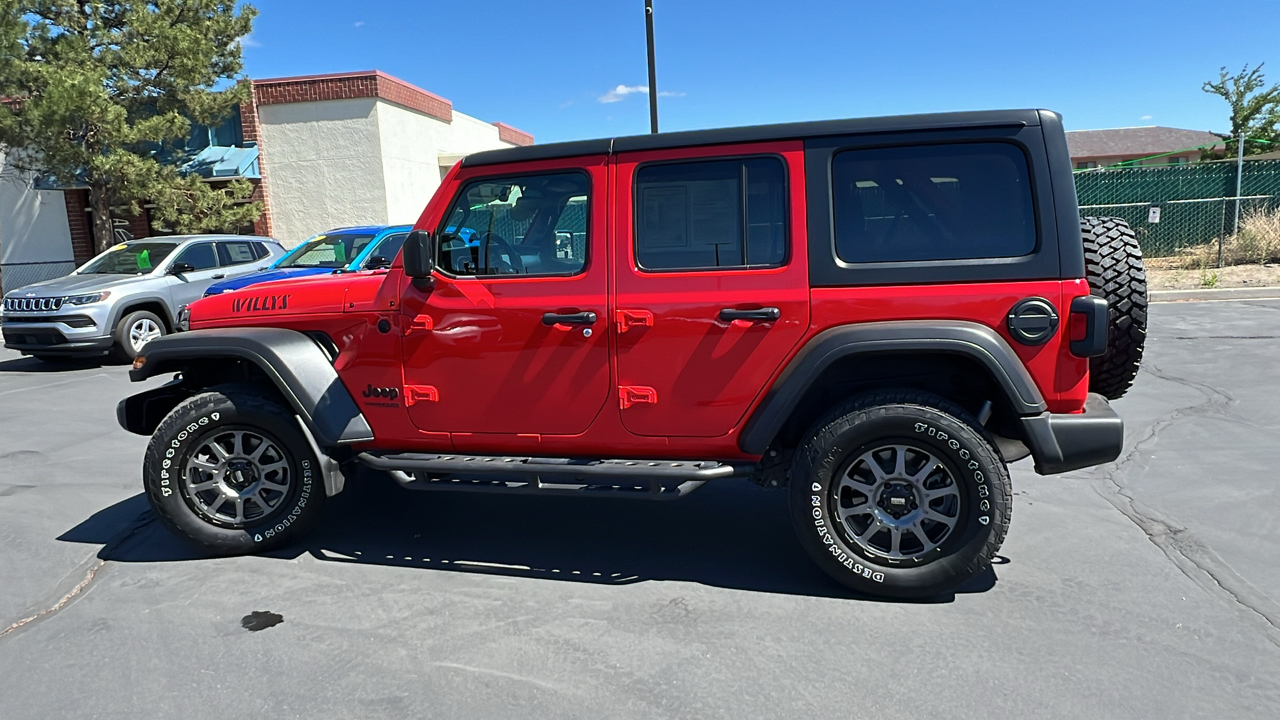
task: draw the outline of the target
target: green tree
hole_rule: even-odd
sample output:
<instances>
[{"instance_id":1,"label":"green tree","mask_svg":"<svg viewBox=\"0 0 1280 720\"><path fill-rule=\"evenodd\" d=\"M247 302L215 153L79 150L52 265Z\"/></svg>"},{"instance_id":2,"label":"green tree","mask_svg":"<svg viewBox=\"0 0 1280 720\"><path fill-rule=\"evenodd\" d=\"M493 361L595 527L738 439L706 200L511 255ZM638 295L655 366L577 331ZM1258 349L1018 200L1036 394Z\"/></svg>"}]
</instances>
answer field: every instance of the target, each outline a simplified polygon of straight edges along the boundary
<instances>
[{"instance_id":1,"label":"green tree","mask_svg":"<svg viewBox=\"0 0 1280 720\"><path fill-rule=\"evenodd\" d=\"M234 203L249 196L253 188L245 180L218 187L179 172L192 123L214 125L229 115L236 104L248 99L249 85L242 80L241 38L250 33L256 9L230 0L129 0L118 2L79 0L0 0L0 139L8 168L50 176L65 186L87 186L94 215L93 234L99 251L113 243L110 209L123 207L137 215L143 201L155 201L167 227L186 232L232 228L256 218L262 211L259 203Z\"/></svg>"},{"instance_id":2,"label":"green tree","mask_svg":"<svg viewBox=\"0 0 1280 720\"><path fill-rule=\"evenodd\" d=\"M1206 81L1202 86L1202 91L1221 97L1230 105L1231 136L1226 139L1226 155L1233 158L1237 152L1236 145L1242 133L1247 139L1262 140L1267 142L1244 142L1244 154L1259 154L1280 148L1276 143L1280 141L1280 83L1266 87L1265 78L1262 72L1263 63L1252 69L1246 64L1239 74L1230 75L1225 67L1220 69L1220 77L1216 82Z\"/></svg>"}]
</instances>

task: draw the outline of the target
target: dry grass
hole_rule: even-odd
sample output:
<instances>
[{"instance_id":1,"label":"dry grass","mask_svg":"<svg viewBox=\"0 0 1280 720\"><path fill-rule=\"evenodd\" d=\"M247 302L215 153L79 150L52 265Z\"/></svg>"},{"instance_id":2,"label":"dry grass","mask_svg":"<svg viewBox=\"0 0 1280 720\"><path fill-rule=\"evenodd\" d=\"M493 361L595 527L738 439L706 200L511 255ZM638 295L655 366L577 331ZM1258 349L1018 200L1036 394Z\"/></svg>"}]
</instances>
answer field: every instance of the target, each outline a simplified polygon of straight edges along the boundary
<instances>
[{"instance_id":1,"label":"dry grass","mask_svg":"<svg viewBox=\"0 0 1280 720\"><path fill-rule=\"evenodd\" d=\"M1226 237L1222 244L1222 265L1226 266L1280 262L1280 208L1271 210L1247 210L1241 218L1239 233ZM1188 269L1204 270L1218 266L1219 256L1217 240L1202 245L1182 248L1176 256L1146 259L1147 268L1159 270Z\"/></svg>"}]
</instances>

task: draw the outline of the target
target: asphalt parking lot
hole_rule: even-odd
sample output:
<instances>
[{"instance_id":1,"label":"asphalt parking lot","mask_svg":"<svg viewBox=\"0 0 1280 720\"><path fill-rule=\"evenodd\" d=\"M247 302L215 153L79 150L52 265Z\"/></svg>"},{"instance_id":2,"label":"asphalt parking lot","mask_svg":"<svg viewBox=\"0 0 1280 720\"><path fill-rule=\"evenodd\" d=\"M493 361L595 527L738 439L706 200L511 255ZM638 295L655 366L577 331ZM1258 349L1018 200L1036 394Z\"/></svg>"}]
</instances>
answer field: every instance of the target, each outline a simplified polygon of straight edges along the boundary
<instances>
[{"instance_id":1,"label":"asphalt parking lot","mask_svg":"<svg viewBox=\"0 0 1280 720\"><path fill-rule=\"evenodd\" d=\"M1126 452L1117 464L1062 476L1039 477L1024 460L1013 467L1017 506L1000 564L953 596L928 603L887 603L853 597L815 570L800 548L786 519L785 495L735 481L707 487L676 503L412 493L370 473L331 503L324 526L303 545L272 556L203 560L153 522L139 488L144 439L117 428L113 406L132 389L122 366L56 368L0 350L0 699L0 717L390 717L986 717L1087 718L1276 717L1280 690L1280 300L1243 300L1154 305L1147 361L1132 393L1115 404L1127 422Z\"/></svg>"}]
</instances>

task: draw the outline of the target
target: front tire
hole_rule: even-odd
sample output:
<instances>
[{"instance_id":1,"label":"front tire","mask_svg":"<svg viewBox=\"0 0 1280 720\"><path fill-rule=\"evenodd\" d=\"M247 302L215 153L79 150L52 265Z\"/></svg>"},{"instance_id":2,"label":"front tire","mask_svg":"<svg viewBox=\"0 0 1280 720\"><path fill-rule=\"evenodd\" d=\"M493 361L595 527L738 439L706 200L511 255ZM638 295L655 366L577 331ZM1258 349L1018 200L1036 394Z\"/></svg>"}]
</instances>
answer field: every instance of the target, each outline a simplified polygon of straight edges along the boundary
<instances>
[{"instance_id":1,"label":"front tire","mask_svg":"<svg viewBox=\"0 0 1280 720\"><path fill-rule=\"evenodd\" d=\"M124 317L117 326L114 335L115 339L113 350L117 359L131 363L140 353L146 343L163 336L167 333L164 323L157 315L148 311L135 311Z\"/></svg>"},{"instance_id":2,"label":"front tire","mask_svg":"<svg viewBox=\"0 0 1280 720\"><path fill-rule=\"evenodd\" d=\"M216 555L234 555L265 551L286 545L309 529L320 517L325 498L318 460L292 412L272 400L235 390L219 391L215 389L184 400L162 422L153 435L143 463L144 486L150 504L163 523L178 536Z\"/></svg>"},{"instance_id":3,"label":"front tire","mask_svg":"<svg viewBox=\"0 0 1280 720\"><path fill-rule=\"evenodd\" d=\"M795 457L790 479L791 516L802 545L822 569L845 586L862 593L900 599L929 598L951 591L989 567L1007 532L1011 507L1011 485L1005 464L978 422L961 408L939 396L915 391L867 393L835 409L813 428Z\"/></svg>"}]
</instances>

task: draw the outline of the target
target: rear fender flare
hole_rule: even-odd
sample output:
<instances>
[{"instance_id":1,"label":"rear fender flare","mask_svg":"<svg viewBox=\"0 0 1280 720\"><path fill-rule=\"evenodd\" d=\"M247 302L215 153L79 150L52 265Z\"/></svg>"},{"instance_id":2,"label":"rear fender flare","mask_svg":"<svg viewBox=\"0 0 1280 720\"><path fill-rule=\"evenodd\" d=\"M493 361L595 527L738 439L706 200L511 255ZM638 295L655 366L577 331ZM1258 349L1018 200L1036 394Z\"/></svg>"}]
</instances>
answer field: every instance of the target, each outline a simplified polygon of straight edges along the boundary
<instances>
[{"instance_id":1,"label":"rear fender flare","mask_svg":"<svg viewBox=\"0 0 1280 720\"><path fill-rule=\"evenodd\" d=\"M818 376L837 360L851 355L894 352L949 353L965 356L976 361L988 370L1001 388L1014 411L1021 416L1042 414L1048 409L1045 401L1021 360L1005 340L989 327L976 323L961 321L889 321L840 326L826 330L812 338L788 364L745 424L738 443L742 452L762 456Z\"/></svg>"}]
</instances>

